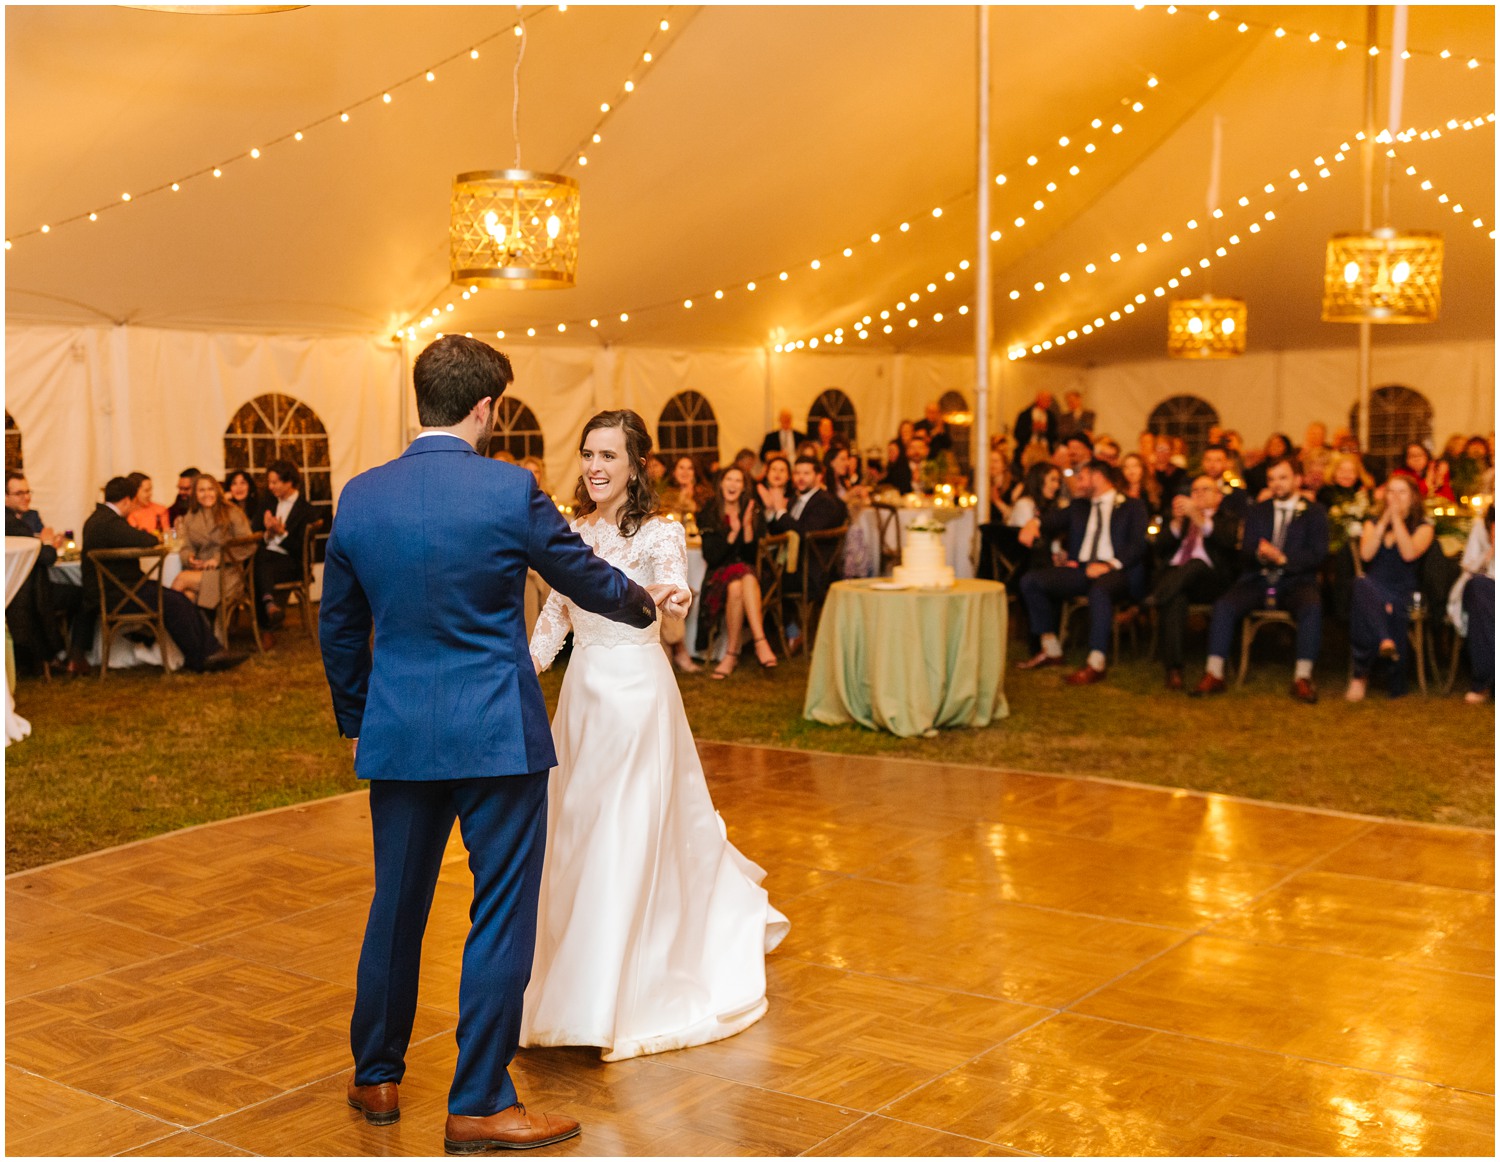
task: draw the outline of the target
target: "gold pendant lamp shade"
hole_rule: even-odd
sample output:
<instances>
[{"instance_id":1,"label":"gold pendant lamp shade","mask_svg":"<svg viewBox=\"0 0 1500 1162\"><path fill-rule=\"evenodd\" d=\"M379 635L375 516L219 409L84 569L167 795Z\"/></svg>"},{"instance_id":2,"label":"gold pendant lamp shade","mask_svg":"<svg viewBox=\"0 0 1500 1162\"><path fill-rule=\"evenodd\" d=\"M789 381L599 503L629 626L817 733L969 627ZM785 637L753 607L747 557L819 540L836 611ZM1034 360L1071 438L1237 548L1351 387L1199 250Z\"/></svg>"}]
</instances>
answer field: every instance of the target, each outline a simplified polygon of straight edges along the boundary
<instances>
[{"instance_id":1,"label":"gold pendant lamp shade","mask_svg":"<svg viewBox=\"0 0 1500 1162\"><path fill-rule=\"evenodd\" d=\"M453 280L468 286L520 289L565 289L575 286L579 244L579 184L567 176L519 169L475 171L459 174L453 182L450 223L450 267Z\"/></svg>"},{"instance_id":2,"label":"gold pendant lamp shade","mask_svg":"<svg viewBox=\"0 0 1500 1162\"><path fill-rule=\"evenodd\" d=\"M1169 306L1168 331L1168 352L1171 357L1185 359L1229 359L1245 353L1247 332L1247 305L1242 299L1206 296L1199 298L1172 301Z\"/></svg>"},{"instance_id":3,"label":"gold pendant lamp shade","mask_svg":"<svg viewBox=\"0 0 1500 1162\"><path fill-rule=\"evenodd\" d=\"M1400 232L1388 226L1365 233L1343 233L1332 236L1327 247L1322 319L1329 322L1424 323L1436 321L1440 308L1442 276L1443 241L1441 233L1421 231Z\"/></svg>"}]
</instances>

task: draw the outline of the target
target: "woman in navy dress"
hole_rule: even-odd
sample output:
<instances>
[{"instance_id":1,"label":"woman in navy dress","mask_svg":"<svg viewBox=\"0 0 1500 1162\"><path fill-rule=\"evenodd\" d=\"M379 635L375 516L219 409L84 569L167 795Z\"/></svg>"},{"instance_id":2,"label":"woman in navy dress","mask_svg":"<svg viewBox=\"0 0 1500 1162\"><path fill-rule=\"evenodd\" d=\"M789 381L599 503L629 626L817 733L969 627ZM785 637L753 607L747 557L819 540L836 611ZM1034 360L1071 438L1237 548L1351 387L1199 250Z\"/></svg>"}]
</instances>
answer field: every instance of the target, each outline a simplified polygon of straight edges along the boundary
<instances>
[{"instance_id":1,"label":"woman in navy dress","mask_svg":"<svg viewBox=\"0 0 1500 1162\"><path fill-rule=\"evenodd\" d=\"M1392 475L1386 484L1384 509L1378 518L1364 524L1358 550L1366 572L1354 581L1350 625L1352 674L1346 697L1349 702L1361 701L1366 694L1370 673L1377 659L1386 659L1395 663L1390 685L1393 697L1404 693L1409 621L1408 610L1414 593L1419 589L1419 562L1433 541L1434 527L1427 521L1415 482L1405 475Z\"/></svg>"}]
</instances>

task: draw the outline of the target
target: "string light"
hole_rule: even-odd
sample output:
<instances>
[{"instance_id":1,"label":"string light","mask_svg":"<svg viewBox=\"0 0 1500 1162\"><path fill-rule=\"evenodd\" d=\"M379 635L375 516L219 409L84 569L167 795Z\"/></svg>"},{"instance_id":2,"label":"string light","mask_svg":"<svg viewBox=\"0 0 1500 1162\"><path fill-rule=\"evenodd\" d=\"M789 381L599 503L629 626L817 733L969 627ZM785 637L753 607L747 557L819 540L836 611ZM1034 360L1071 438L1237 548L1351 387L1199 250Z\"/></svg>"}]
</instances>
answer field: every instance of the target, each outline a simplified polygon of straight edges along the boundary
<instances>
[{"instance_id":1,"label":"string light","mask_svg":"<svg viewBox=\"0 0 1500 1162\"><path fill-rule=\"evenodd\" d=\"M1421 189L1426 192L1434 192L1434 183L1429 179L1423 178L1415 165L1408 164L1402 172L1407 177L1413 181L1418 182ZM1450 209L1457 214L1463 214L1463 207L1461 202L1453 201L1448 194L1441 191L1435 191L1435 197L1438 203ZM1471 222L1472 227L1481 230L1487 229L1482 217L1474 217ZM1490 237L1494 238L1494 231L1490 229Z\"/></svg>"}]
</instances>

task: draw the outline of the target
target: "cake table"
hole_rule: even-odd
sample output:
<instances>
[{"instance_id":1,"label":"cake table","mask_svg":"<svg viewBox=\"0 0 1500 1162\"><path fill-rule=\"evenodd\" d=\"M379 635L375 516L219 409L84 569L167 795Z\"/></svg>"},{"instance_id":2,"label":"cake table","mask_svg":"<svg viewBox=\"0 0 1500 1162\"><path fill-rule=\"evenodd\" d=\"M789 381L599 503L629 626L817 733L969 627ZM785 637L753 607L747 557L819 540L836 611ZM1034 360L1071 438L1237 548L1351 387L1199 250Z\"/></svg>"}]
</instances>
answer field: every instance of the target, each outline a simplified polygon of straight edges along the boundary
<instances>
[{"instance_id":1,"label":"cake table","mask_svg":"<svg viewBox=\"0 0 1500 1162\"><path fill-rule=\"evenodd\" d=\"M831 585L819 624L804 705L804 718L830 725L853 723L907 737L934 734L938 728L958 726L982 727L1009 714L1003 691L1007 630L1007 604L1003 584L960 578L951 589L892 588L893 582L874 580L843 581Z\"/></svg>"}]
</instances>

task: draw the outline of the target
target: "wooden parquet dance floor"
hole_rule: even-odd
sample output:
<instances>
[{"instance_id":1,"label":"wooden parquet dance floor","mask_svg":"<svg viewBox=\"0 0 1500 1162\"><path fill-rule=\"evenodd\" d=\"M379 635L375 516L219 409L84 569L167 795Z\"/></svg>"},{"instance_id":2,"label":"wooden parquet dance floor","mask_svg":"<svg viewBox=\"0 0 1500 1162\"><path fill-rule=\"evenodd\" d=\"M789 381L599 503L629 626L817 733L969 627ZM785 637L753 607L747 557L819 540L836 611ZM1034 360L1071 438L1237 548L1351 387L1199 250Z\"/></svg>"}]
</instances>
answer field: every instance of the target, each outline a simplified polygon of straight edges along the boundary
<instances>
[{"instance_id":1,"label":"wooden parquet dance floor","mask_svg":"<svg viewBox=\"0 0 1500 1162\"><path fill-rule=\"evenodd\" d=\"M581 1155L1136 1154L1493 1155L1493 834L1318 813L1180 792L1048 776L707 744L701 750L732 839L771 871L767 886L794 926L769 963L771 1012L757 1027L716 1045L604 1066L589 1049L522 1052L515 1074L526 1101L581 1118L584 1136L550 1152ZM343 1101L355 960L372 884L364 793L198 828L7 879L6 1151L10 1154L440 1154L469 884L456 835L427 936L422 998L397 1126L371 1129Z\"/></svg>"}]
</instances>

